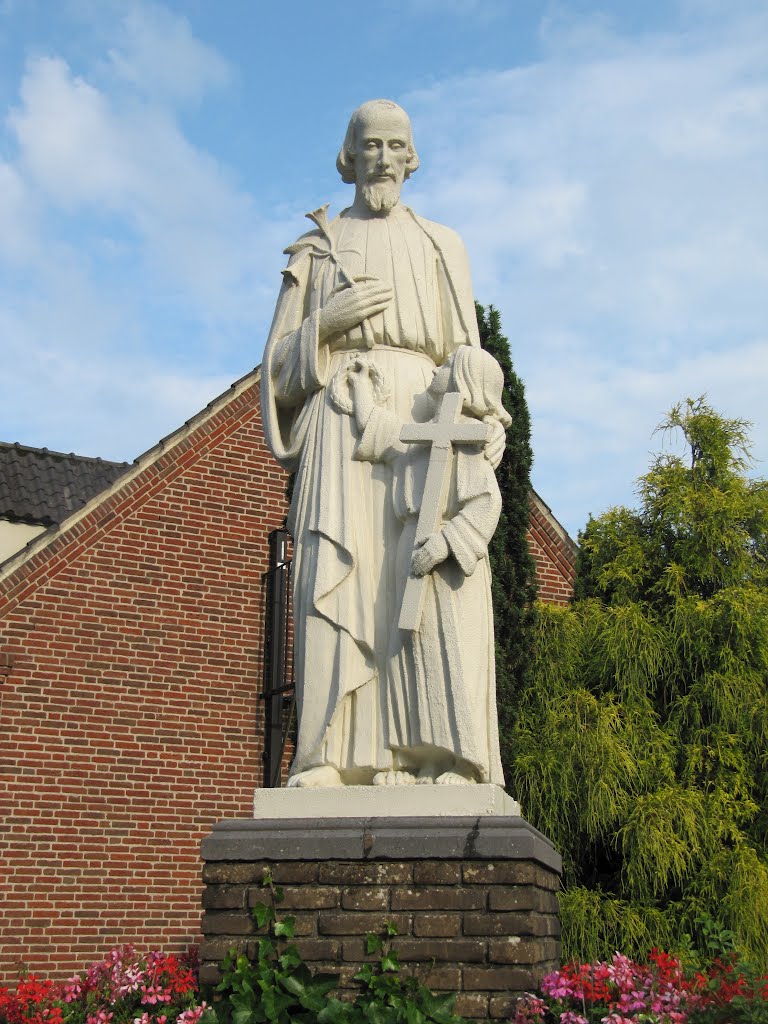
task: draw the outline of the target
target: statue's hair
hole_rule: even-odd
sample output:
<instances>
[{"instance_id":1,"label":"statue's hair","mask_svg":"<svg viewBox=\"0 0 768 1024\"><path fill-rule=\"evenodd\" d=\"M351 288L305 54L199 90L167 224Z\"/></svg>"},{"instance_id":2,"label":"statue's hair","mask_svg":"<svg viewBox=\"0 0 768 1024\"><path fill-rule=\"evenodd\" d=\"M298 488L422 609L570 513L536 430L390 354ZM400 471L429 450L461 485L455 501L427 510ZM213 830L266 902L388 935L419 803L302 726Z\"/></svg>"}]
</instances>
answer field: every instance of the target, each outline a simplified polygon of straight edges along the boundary
<instances>
[{"instance_id":1,"label":"statue's hair","mask_svg":"<svg viewBox=\"0 0 768 1024\"><path fill-rule=\"evenodd\" d=\"M372 108L383 108L401 113L408 125L408 146L405 173L406 179L419 168L419 159L413 145L410 120L406 112L397 104L393 101L384 99L376 99L364 103L352 113L342 147L337 157L336 166L344 182L354 184L356 180L354 165L356 132L358 126L364 115L370 112Z\"/></svg>"},{"instance_id":2,"label":"statue's hair","mask_svg":"<svg viewBox=\"0 0 768 1024\"><path fill-rule=\"evenodd\" d=\"M464 411L480 419L493 418L499 421L506 430L511 424L512 420L502 403L504 380L503 372L497 360L487 351L478 347L462 344L448 360L451 367L451 387L462 395Z\"/></svg>"}]
</instances>

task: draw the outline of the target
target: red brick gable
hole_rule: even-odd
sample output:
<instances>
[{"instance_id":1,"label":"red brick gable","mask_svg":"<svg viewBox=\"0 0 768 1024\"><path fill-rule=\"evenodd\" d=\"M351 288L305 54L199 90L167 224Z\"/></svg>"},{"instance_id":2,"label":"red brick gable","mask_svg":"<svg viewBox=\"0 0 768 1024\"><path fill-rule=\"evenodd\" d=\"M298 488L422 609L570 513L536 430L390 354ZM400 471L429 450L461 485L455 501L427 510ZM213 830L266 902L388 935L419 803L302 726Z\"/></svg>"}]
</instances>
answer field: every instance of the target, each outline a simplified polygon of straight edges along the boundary
<instances>
[{"instance_id":1,"label":"red brick gable","mask_svg":"<svg viewBox=\"0 0 768 1024\"><path fill-rule=\"evenodd\" d=\"M118 941L177 949L197 939L200 919L199 842L218 818L248 816L261 772L260 688L261 573L266 569L266 535L283 521L285 477L265 448L259 411L257 375L252 375L143 460L129 477L11 565L22 563L0 583L2 729L6 747L6 828L0 846L6 900L0 905L0 965L5 978L13 977L19 965L60 975L79 968Z\"/></svg>"},{"instance_id":2,"label":"red brick gable","mask_svg":"<svg viewBox=\"0 0 768 1024\"><path fill-rule=\"evenodd\" d=\"M533 489L529 495L530 523L527 536L531 552L536 563L539 600L547 603L565 605L569 603L573 595L578 547L556 519L549 508Z\"/></svg>"},{"instance_id":3,"label":"red brick gable","mask_svg":"<svg viewBox=\"0 0 768 1024\"><path fill-rule=\"evenodd\" d=\"M0 905L0 979L12 980L20 967L60 977L81 968L116 943L133 942L140 948L181 949L198 938L200 919L199 842L217 819L250 816L253 790L262 779L262 575L267 567L267 534L283 523L286 478L265 447L259 407L259 373L255 371L137 462L122 478L69 519L40 537L0 569L0 727L5 741L6 829L0 840L0 864L7 898ZM575 547L538 496L532 495L530 536L543 600L568 599Z\"/></svg>"}]
</instances>

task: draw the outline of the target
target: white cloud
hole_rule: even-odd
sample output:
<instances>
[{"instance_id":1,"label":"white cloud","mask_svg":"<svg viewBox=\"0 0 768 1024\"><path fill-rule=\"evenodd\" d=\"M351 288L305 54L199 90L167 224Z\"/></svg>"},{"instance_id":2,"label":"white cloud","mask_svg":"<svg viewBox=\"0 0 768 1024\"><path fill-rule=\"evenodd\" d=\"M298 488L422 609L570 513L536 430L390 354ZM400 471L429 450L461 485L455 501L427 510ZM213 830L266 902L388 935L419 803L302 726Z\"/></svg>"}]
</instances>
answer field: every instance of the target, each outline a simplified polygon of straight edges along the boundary
<instances>
[{"instance_id":1,"label":"white cloud","mask_svg":"<svg viewBox=\"0 0 768 1024\"><path fill-rule=\"evenodd\" d=\"M6 136L0 143L8 158L0 163L0 343L8 376L3 406L4 434L26 442L116 458L131 458L192 415L258 360L258 332L274 300L283 245L272 238L279 224L264 221L254 201L210 154L188 141L171 103L191 99L226 81L226 63L192 37L187 22L159 8L135 4L124 25L116 24L113 61L123 77L135 71L147 87L146 95L111 80L98 60L78 75L60 55L29 57L20 83L18 101L5 117ZM259 247L256 240L266 236L271 245Z\"/></svg>"},{"instance_id":2,"label":"white cloud","mask_svg":"<svg viewBox=\"0 0 768 1024\"><path fill-rule=\"evenodd\" d=\"M155 4L135 3L122 20L124 39L109 51L110 62L116 74L147 96L172 100L199 100L209 89L226 86L233 76L230 67L218 52L207 46L194 36L187 19Z\"/></svg>"},{"instance_id":3,"label":"white cloud","mask_svg":"<svg viewBox=\"0 0 768 1024\"><path fill-rule=\"evenodd\" d=\"M727 414L754 419L758 456L768 458L765 405L768 382L765 324L768 320L768 11L745 0L684 0L665 14L669 32L624 37L607 17L568 16L566 3L542 23L540 58L531 64L445 80L401 98L413 118L423 168L405 190L415 210L459 229L470 250L477 297L500 308L517 369L526 380L534 422L535 486L572 532L610 501L631 501L632 479L646 467L653 427L675 400L704 392ZM277 292L282 247L302 229L294 211L336 180L306 161L304 195L288 195L278 171L269 178L269 208L191 136L192 104L246 78L194 35L187 20L156 4L81 1L81 10L98 23L101 53L62 49L28 60L0 153L0 335L12 381L2 410L19 440L74 448L108 457L131 457L168 432L256 361ZM420 23L446 7L433 0L390 0ZM472 17L508 18L502 0L477 0ZM296 131L268 143L306 159ZM297 86L317 87L315 66L291 69ZM451 0L448 14L466 14L467 8ZM203 124L195 122L196 140L206 138Z\"/></svg>"},{"instance_id":4,"label":"white cloud","mask_svg":"<svg viewBox=\"0 0 768 1024\"><path fill-rule=\"evenodd\" d=\"M0 258L12 265L23 266L32 260L37 250L36 239L36 214L35 207L24 179L12 165L0 161Z\"/></svg>"},{"instance_id":5,"label":"white cloud","mask_svg":"<svg viewBox=\"0 0 768 1024\"><path fill-rule=\"evenodd\" d=\"M535 483L571 530L605 505L606 481L625 477L628 499L632 477L646 466L651 430L674 401L706 391L725 413L754 419L758 456L767 459L765 402L768 384L765 332L768 297L768 15L751 13L689 33L620 38L605 20L571 23L557 17L546 26L544 57L528 67L452 79L406 96L423 162L423 183L415 176L407 200L426 215L456 227L468 243L478 299L500 308L517 368L526 381L534 421ZM596 471L589 482L569 483L586 465Z\"/></svg>"},{"instance_id":6,"label":"white cloud","mask_svg":"<svg viewBox=\"0 0 768 1024\"><path fill-rule=\"evenodd\" d=\"M21 106L10 113L8 123L17 140L25 167L35 181L53 202L70 209L85 203L115 208L124 202L131 189L132 177L130 142L112 122L108 102L100 92L81 78L73 76L62 58L35 58L29 62L21 86Z\"/></svg>"},{"instance_id":7,"label":"white cloud","mask_svg":"<svg viewBox=\"0 0 768 1024\"><path fill-rule=\"evenodd\" d=\"M110 354L84 362L57 346L42 348L37 343L24 353L15 353L24 372L21 385L5 403L4 414L9 420L24 427L24 443L53 447L51 438L66 438L63 447L81 454L130 461L196 414L233 382L230 375L172 372L150 358L126 355L118 359ZM35 408L34 418L28 418L25 411L29 407ZM39 402L40 394L47 396L44 405Z\"/></svg>"},{"instance_id":8,"label":"white cloud","mask_svg":"<svg viewBox=\"0 0 768 1024\"><path fill-rule=\"evenodd\" d=\"M21 103L7 118L20 150L19 166L48 202L70 216L91 215L117 219L119 230L130 232L142 242L136 259L145 263L158 280L185 298L209 323L253 320L254 274L264 268L264 260L254 259L254 240L260 224L252 198L238 188L226 171L209 155L190 144L169 111L147 103L121 106L100 89L74 74L61 58L35 58L28 63L21 87Z\"/></svg>"}]
</instances>

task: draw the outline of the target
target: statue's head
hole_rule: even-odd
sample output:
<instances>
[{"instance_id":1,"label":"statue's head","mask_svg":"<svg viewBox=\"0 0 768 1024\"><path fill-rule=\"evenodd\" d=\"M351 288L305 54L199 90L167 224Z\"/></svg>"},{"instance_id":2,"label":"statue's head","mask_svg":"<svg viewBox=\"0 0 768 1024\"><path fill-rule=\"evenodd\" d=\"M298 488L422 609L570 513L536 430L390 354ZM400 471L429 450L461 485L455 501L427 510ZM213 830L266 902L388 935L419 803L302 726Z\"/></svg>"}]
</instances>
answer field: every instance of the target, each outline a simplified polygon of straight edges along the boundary
<instances>
[{"instance_id":1,"label":"statue's head","mask_svg":"<svg viewBox=\"0 0 768 1024\"><path fill-rule=\"evenodd\" d=\"M491 418L498 420L506 430L512 421L503 404L504 378L502 368L494 357L484 349L466 344L460 346L434 373L428 392L436 403L448 391L456 391L462 396L464 413L484 420Z\"/></svg>"},{"instance_id":2,"label":"statue's head","mask_svg":"<svg viewBox=\"0 0 768 1024\"><path fill-rule=\"evenodd\" d=\"M351 116L344 143L337 158L337 168L344 182L354 183L369 208L374 211L388 211L398 202L403 181L419 167L419 159L413 146L410 120L405 111L393 101L380 99L366 102L356 109Z\"/></svg>"}]
</instances>

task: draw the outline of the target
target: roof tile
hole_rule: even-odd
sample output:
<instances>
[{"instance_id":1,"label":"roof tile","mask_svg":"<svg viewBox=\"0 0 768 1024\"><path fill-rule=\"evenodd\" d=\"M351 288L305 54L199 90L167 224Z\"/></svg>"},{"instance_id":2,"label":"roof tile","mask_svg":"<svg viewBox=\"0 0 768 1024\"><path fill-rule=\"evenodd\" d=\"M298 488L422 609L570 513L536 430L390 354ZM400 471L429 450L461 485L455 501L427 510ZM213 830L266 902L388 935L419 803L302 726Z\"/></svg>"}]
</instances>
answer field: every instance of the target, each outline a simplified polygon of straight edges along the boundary
<instances>
[{"instance_id":1,"label":"roof tile","mask_svg":"<svg viewBox=\"0 0 768 1024\"><path fill-rule=\"evenodd\" d=\"M58 524L85 505L94 496L109 486L129 468L130 463L111 462L101 459L50 451L46 448L35 448L15 443L0 442L0 517L12 521L49 526Z\"/></svg>"}]
</instances>

